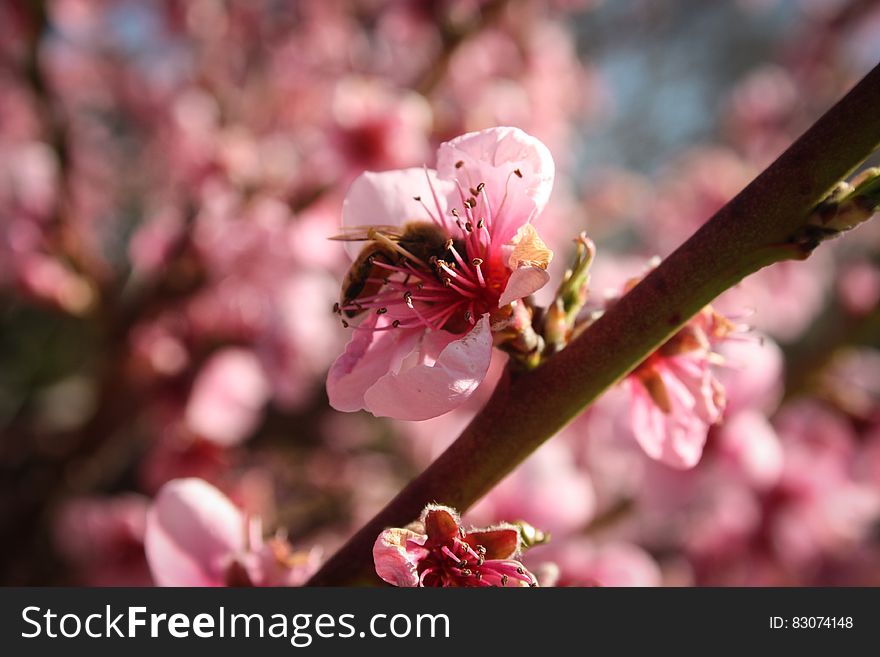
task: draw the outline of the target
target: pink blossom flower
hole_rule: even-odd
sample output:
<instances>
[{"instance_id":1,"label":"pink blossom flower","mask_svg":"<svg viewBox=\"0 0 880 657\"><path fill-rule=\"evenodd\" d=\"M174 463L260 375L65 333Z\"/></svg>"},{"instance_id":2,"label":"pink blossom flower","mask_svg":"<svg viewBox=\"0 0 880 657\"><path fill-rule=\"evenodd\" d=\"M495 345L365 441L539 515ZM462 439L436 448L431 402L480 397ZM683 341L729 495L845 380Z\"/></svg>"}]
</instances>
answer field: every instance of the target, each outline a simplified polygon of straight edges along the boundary
<instances>
[{"instance_id":1,"label":"pink blossom flower","mask_svg":"<svg viewBox=\"0 0 880 657\"><path fill-rule=\"evenodd\" d=\"M528 312L520 301L542 287L549 279L546 269L552 256L529 222L547 205L555 171L550 153L541 142L514 128L495 128L461 136L439 147L437 171L416 169L364 174L354 181L344 203L343 222L346 228L363 230L377 224L385 225L367 234L377 250L373 259L356 261L355 268L369 270L359 294L345 293L338 313L349 318L367 312L343 354L336 360L328 375L327 389L332 407L345 411L367 410L376 415L417 421L434 417L458 407L475 391L486 375L494 344ZM416 231L433 244L433 253L426 253L421 241L410 237ZM397 242L381 234L384 229L397 231Z\"/></svg>"},{"instance_id":2,"label":"pink blossom flower","mask_svg":"<svg viewBox=\"0 0 880 657\"><path fill-rule=\"evenodd\" d=\"M422 161L428 149L428 135L432 122L432 111L427 101L418 93L399 91L377 79L350 76L337 81L331 105L335 128L330 131L331 140L342 160L357 173L365 169L410 166Z\"/></svg>"},{"instance_id":3,"label":"pink blossom flower","mask_svg":"<svg viewBox=\"0 0 880 657\"><path fill-rule=\"evenodd\" d=\"M374 545L373 556L377 574L387 583L401 587L442 587L537 586L537 580L516 558L521 546L519 529L511 525L501 525L486 529L464 530L456 513L448 507L432 505L425 508L421 520L405 528L392 528L381 532Z\"/></svg>"},{"instance_id":4,"label":"pink blossom flower","mask_svg":"<svg viewBox=\"0 0 880 657\"><path fill-rule=\"evenodd\" d=\"M278 535L264 542L259 518L245 515L221 492L202 479L188 478L169 481L159 492L147 515L145 546L148 562L155 581L159 586L290 586L303 584L318 566L319 552L294 552L286 539Z\"/></svg>"},{"instance_id":5,"label":"pink blossom flower","mask_svg":"<svg viewBox=\"0 0 880 657\"><path fill-rule=\"evenodd\" d=\"M692 468L700 459L709 426L720 421L725 403L724 389L712 372L711 365L715 356L711 346L725 338L735 326L708 306L636 369L626 380L631 396L631 418L633 431L638 442L649 456L677 468Z\"/></svg>"},{"instance_id":6,"label":"pink blossom flower","mask_svg":"<svg viewBox=\"0 0 880 657\"><path fill-rule=\"evenodd\" d=\"M269 383L256 357L251 351L239 348L227 348L216 353L201 370L195 382L185 413L187 425L198 435L219 445L228 447L239 443L249 436L261 419L263 407L270 395Z\"/></svg>"}]
</instances>

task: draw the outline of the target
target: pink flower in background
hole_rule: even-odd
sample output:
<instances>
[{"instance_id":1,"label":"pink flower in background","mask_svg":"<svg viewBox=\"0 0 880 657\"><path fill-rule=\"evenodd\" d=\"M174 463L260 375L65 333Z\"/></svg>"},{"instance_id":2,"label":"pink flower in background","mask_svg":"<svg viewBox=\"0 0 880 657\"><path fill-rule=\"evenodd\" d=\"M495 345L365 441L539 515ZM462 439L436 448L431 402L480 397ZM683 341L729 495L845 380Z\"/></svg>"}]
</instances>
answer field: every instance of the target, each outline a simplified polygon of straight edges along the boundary
<instances>
[{"instance_id":1,"label":"pink flower in background","mask_svg":"<svg viewBox=\"0 0 880 657\"><path fill-rule=\"evenodd\" d=\"M733 466L746 477L748 483L757 490L765 490L777 483L782 475L784 464L784 452L776 432L765 416L755 410L744 410L725 420L718 433L718 442L721 454L726 463Z\"/></svg>"},{"instance_id":2,"label":"pink flower in background","mask_svg":"<svg viewBox=\"0 0 880 657\"><path fill-rule=\"evenodd\" d=\"M493 522L505 518L515 519L528 518L530 522L553 535L576 532L584 528L594 515L596 507L596 495L588 472L578 468L568 445L560 441L553 440L546 443L483 498L468 513L468 518L475 522Z\"/></svg>"},{"instance_id":3,"label":"pink flower in background","mask_svg":"<svg viewBox=\"0 0 880 657\"><path fill-rule=\"evenodd\" d=\"M451 508L440 506L427 506L420 521L405 528L394 528L383 531L374 543L373 554L377 574L386 582L398 587L444 587L537 586L537 580L516 558L521 546L519 529L510 525L501 525L491 528L466 531L461 525L457 515Z\"/></svg>"},{"instance_id":4,"label":"pink flower in background","mask_svg":"<svg viewBox=\"0 0 880 657\"><path fill-rule=\"evenodd\" d=\"M215 354L201 370L196 380L185 411L186 422L190 429L200 436L219 445L228 447L239 443L250 435L260 420L264 404L268 401L270 393L269 384L257 358L251 351L238 348L227 348Z\"/></svg>"},{"instance_id":5,"label":"pink flower in background","mask_svg":"<svg viewBox=\"0 0 880 657\"><path fill-rule=\"evenodd\" d=\"M714 375L710 366L717 357L712 350L713 345L725 339L735 326L708 306L636 369L626 380L631 396L631 418L633 431L638 442L649 456L676 468L690 468L700 461L709 426L720 421L725 403L724 389Z\"/></svg>"},{"instance_id":6,"label":"pink flower in background","mask_svg":"<svg viewBox=\"0 0 880 657\"><path fill-rule=\"evenodd\" d=\"M772 339L757 333L750 334L723 341L715 346L724 366L717 369L717 377L724 389L726 398L725 415L731 416L743 410L754 409L769 414L777 409L783 393L783 380L784 356L780 347Z\"/></svg>"},{"instance_id":7,"label":"pink flower in background","mask_svg":"<svg viewBox=\"0 0 880 657\"><path fill-rule=\"evenodd\" d=\"M837 292L843 306L851 314L857 316L867 315L880 304L880 267L870 262L854 262L847 264L841 273L837 283Z\"/></svg>"},{"instance_id":8,"label":"pink flower in background","mask_svg":"<svg viewBox=\"0 0 880 657\"><path fill-rule=\"evenodd\" d=\"M383 80L349 76L338 81L334 90L331 111L335 125L329 134L333 145L352 173L359 173L366 169L412 166L423 161L429 149L428 135L432 124L432 111L430 105L421 94L396 89Z\"/></svg>"},{"instance_id":9,"label":"pink flower in background","mask_svg":"<svg viewBox=\"0 0 880 657\"><path fill-rule=\"evenodd\" d=\"M328 374L327 389L332 407L345 411L367 410L376 415L417 421L441 415L462 404L483 381L491 358L493 337L522 321L524 309L519 300L541 288L549 279L546 269L552 256L530 223L545 207L553 184L554 166L550 153L541 142L515 128L494 128L464 135L440 146L436 171L415 169L363 174L353 184L345 200L342 219L346 229L367 232L373 259L358 258L343 288L343 298L337 312L349 319L366 312L344 353L336 361Z\"/></svg>"},{"instance_id":10,"label":"pink flower in background","mask_svg":"<svg viewBox=\"0 0 880 657\"><path fill-rule=\"evenodd\" d=\"M54 536L57 549L78 572L77 584L92 586L148 586L151 581L144 553L144 538L148 499L137 494L125 494L111 498L95 497L77 498L69 501L60 508L54 523Z\"/></svg>"},{"instance_id":11,"label":"pink flower in background","mask_svg":"<svg viewBox=\"0 0 880 657\"><path fill-rule=\"evenodd\" d=\"M221 492L203 480L189 478L169 481L159 492L148 513L145 537L147 559L156 584L162 586L291 586L303 584L318 566L319 553L315 550L294 553L288 542L280 535L264 541L259 518L245 515Z\"/></svg>"}]
</instances>

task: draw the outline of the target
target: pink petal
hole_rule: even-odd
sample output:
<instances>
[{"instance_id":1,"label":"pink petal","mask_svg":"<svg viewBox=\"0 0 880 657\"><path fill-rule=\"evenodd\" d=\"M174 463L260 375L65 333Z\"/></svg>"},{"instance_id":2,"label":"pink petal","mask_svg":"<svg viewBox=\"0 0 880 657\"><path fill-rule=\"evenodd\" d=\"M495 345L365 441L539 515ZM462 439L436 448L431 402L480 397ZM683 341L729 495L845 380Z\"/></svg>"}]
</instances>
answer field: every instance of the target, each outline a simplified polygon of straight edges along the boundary
<instances>
[{"instance_id":1,"label":"pink petal","mask_svg":"<svg viewBox=\"0 0 880 657\"><path fill-rule=\"evenodd\" d=\"M245 522L240 512L225 495L202 479L189 478L172 480L162 487L148 513L145 540L146 555L155 582L161 586L223 586L225 582L225 570L231 559L245 548Z\"/></svg>"},{"instance_id":2,"label":"pink petal","mask_svg":"<svg viewBox=\"0 0 880 657\"><path fill-rule=\"evenodd\" d=\"M555 166L550 152L542 142L517 128L509 127L498 127L463 135L441 145L439 150L437 167L439 178L446 180L458 179L465 187L475 187L481 182L485 183L485 191L495 212L491 229L493 239L500 243L507 243L521 226L543 210L551 193L555 172ZM452 196L452 204L458 206L457 196ZM523 177L513 174L517 169ZM460 161L464 165L455 167Z\"/></svg>"},{"instance_id":3,"label":"pink petal","mask_svg":"<svg viewBox=\"0 0 880 657\"><path fill-rule=\"evenodd\" d=\"M503 292L499 299L498 307L502 307L510 303L515 300L526 297L540 289L548 282L550 277L546 270L538 267L526 266L517 269L513 271Z\"/></svg>"},{"instance_id":4,"label":"pink petal","mask_svg":"<svg viewBox=\"0 0 880 657\"><path fill-rule=\"evenodd\" d=\"M422 545L427 537L407 529L393 528L382 531L373 546L373 555L376 572L387 583L400 587L419 587L419 577L417 571L418 560L426 553L420 550L416 551L408 549L408 544L417 543Z\"/></svg>"},{"instance_id":5,"label":"pink petal","mask_svg":"<svg viewBox=\"0 0 880 657\"><path fill-rule=\"evenodd\" d=\"M670 372L688 391L693 398L694 403L693 410L705 423L714 424L720 420L725 404L724 390L714 377L708 359L702 356L683 355L678 357L669 358L666 363Z\"/></svg>"},{"instance_id":6,"label":"pink petal","mask_svg":"<svg viewBox=\"0 0 880 657\"><path fill-rule=\"evenodd\" d=\"M411 168L384 172L364 172L351 184L343 204L342 217L343 228L351 230L372 226L400 226L411 221L431 221L431 215L441 222L446 222L446 199L453 187L452 183L439 180L435 171L421 168ZM353 259L361 251L362 242L345 242L346 246ZM436 192L442 214L438 210L429 183L429 178ZM422 202L416 201L414 197L420 197Z\"/></svg>"},{"instance_id":7,"label":"pink petal","mask_svg":"<svg viewBox=\"0 0 880 657\"><path fill-rule=\"evenodd\" d=\"M350 412L366 408L365 393L390 371L399 369L403 360L416 346L423 331L422 329L397 329L382 331L372 331L371 328L380 328L389 324L386 318L373 314L362 323L359 329L353 330L352 337L344 352L335 361L328 374L326 388L331 406L337 410Z\"/></svg>"},{"instance_id":8,"label":"pink petal","mask_svg":"<svg viewBox=\"0 0 880 657\"><path fill-rule=\"evenodd\" d=\"M683 385L672 376L664 375L663 380L669 395L672 408L670 413L664 413L653 401L644 386L635 377L629 380L632 394L631 411L632 428L637 441L649 457L663 462L673 467L684 469L692 468L699 462L709 427L694 411L694 399Z\"/></svg>"},{"instance_id":9,"label":"pink petal","mask_svg":"<svg viewBox=\"0 0 880 657\"><path fill-rule=\"evenodd\" d=\"M408 420L424 420L441 415L461 405L478 387L486 375L492 355L492 339L488 315L484 315L470 332L448 344L433 364L417 364L397 373L390 371L379 379L364 395L365 408L377 416L384 416Z\"/></svg>"}]
</instances>

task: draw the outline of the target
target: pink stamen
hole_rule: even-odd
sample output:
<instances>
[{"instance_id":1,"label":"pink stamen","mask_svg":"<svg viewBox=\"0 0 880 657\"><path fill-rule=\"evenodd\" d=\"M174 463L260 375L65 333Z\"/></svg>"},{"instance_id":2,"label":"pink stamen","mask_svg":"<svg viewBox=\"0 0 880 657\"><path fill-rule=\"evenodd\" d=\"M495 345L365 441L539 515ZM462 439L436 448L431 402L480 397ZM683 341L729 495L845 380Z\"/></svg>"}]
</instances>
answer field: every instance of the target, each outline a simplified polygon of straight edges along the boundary
<instances>
[{"instance_id":1,"label":"pink stamen","mask_svg":"<svg viewBox=\"0 0 880 657\"><path fill-rule=\"evenodd\" d=\"M481 287L486 287L486 282L484 276L482 272L481 267L483 261L479 259L475 259L473 262L474 269L478 282Z\"/></svg>"},{"instance_id":2,"label":"pink stamen","mask_svg":"<svg viewBox=\"0 0 880 657\"><path fill-rule=\"evenodd\" d=\"M485 184L480 189L481 197L483 201L483 207L485 211L485 222L485 226L487 229L487 234L489 234L488 228L493 222L493 215L491 207L489 201L488 196L485 190Z\"/></svg>"}]
</instances>

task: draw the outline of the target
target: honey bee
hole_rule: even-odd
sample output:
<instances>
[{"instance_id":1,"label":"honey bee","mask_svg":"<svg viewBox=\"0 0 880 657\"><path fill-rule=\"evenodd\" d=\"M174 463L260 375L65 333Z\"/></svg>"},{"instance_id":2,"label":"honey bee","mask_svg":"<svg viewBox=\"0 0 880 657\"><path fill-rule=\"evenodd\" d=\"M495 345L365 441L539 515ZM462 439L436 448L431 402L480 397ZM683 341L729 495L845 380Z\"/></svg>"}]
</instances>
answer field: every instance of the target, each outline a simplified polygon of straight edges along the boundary
<instances>
[{"instance_id":1,"label":"honey bee","mask_svg":"<svg viewBox=\"0 0 880 657\"><path fill-rule=\"evenodd\" d=\"M434 263L445 258L451 246L463 249L463 243L450 239L443 229L435 223L427 221L413 221L400 226L374 226L358 229L330 238L335 240L367 242L349 269L343 280L339 301L335 309L349 318L355 317L365 309L358 307L357 299L377 294L389 272L376 266L377 262L399 266L408 260L419 269L430 271L435 269Z\"/></svg>"}]
</instances>

